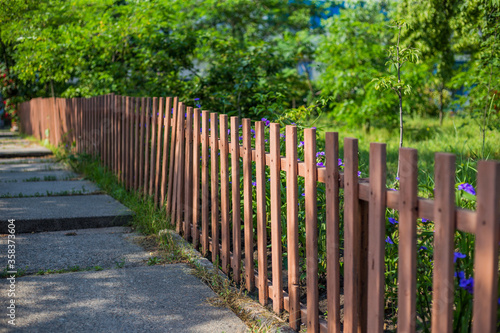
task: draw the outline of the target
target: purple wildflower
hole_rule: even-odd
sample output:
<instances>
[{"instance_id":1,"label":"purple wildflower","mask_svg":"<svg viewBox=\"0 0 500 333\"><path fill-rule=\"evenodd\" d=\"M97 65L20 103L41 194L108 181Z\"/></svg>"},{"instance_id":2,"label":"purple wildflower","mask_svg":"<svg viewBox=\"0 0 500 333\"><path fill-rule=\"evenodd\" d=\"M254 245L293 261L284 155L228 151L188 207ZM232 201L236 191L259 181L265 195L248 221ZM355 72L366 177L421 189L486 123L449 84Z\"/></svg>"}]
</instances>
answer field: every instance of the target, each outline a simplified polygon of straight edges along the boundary
<instances>
[{"instance_id":1,"label":"purple wildflower","mask_svg":"<svg viewBox=\"0 0 500 333\"><path fill-rule=\"evenodd\" d=\"M398 223L399 222L395 219L391 217L389 217L388 220L392 225L393 223L393 225Z\"/></svg>"},{"instance_id":2,"label":"purple wildflower","mask_svg":"<svg viewBox=\"0 0 500 333\"><path fill-rule=\"evenodd\" d=\"M194 101L200 100L200 98L194 98Z\"/></svg>"},{"instance_id":3,"label":"purple wildflower","mask_svg":"<svg viewBox=\"0 0 500 333\"><path fill-rule=\"evenodd\" d=\"M358 173L358 177L361 177L361 171L358 171L357 175Z\"/></svg>"},{"instance_id":4,"label":"purple wildflower","mask_svg":"<svg viewBox=\"0 0 500 333\"><path fill-rule=\"evenodd\" d=\"M323 162L318 162L317 165L319 167L324 167L325 165L324 166Z\"/></svg>"},{"instance_id":5,"label":"purple wildflower","mask_svg":"<svg viewBox=\"0 0 500 333\"><path fill-rule=\"evenodd\" d=\"M388 235L387 238L385 240L386 243L390 244L394 244L394 243Z\"/></svg>"},{"instance_id":6,"label":"purple wildflower","mask_svg":"<svg viewBox=\"0 0 500 333\"><path fill-rule=\"evenodd\" d=\"M470 194L475 195L476 195L476 193L474 187L468 183L463 183L458 186L458 190L462 190Z\"/></svg>"},{"instance_id":7,"label":"purple wildflower","mask_svg":"<svg viewBox=\"0 0 500 333\"><path fill-rule=\"evenodd\" d=\"M430 222L429 221L429 220L424 218L423 218L420 220L424 223Z\"/></svg>"},{"instance_id":8,"label":"purple wildflower","mask_svg":"<svg viewBox=\"0 0 500 333\"><path fill-rule=\"evenodd\" d=\"M325 156L325 152L317 152L316 155L316 157L323 156Z\"/></svg>"},{"instance_id":9,"label":"purple wildflower","mask_svg":"<svg viewBox=\"0 0 500 333\"><path fill-rule=\"evenodd\" d=\"M339 157L338 162L338 166L343 166L342 158L341 160Z\"/></svg>"},{"instance_id":10,"label":"purple wildflower","mask_svg":"<svg viewBox=\"0 0 500 333\"><path fill-rule=\"evenodd\" d=\"M459 287L465 289L469 294L473 294L474 280L474 279L475 278L471 277L467 279L464 278L459 281Z\"/></svg>"},{"instance_id":11,"label":"purple wildflower","mask_svg":"<svg viewBox=\"0 0 500 333\"><path fill-rule=\"evenodd\" d=\"M300 141L298 147L303 147L304 145L304 141Z\"/></svg>"},{"instance_id":12,"label":"purple wildflower","mask_svg":"<svg viewBox=\"0 0 500 333\"><path fill-rule=\"evenodd\" d=\"M305 193L300 194L304 197L305 197Z\"/></svg>"},{"instance_id":13,"label":"purple wildflower","mask_svg":"<svg viewBox=\"0 0 500 333\"><path fill-rule=\"evenodd\" d=\"M423 250L427 250L427 247L423 246L422 245L419 249L420 251Z\"/></svg>"},{"instance_id":14,"label":"purple wildflower","mask_svg":"<svg viewBox=\"0 0 500 333\"><path fill-rule=\"evenodd\" d=\"M252 182L252 186L256 187L255 186L257 185L256 182Z\"/></svg>"},{"instance_id":15,"label":"purple wildflower","mask_svg":"<svg viewBox=\"0 0 500 333\"><path fill-rule=\"evenodd\" d=\"M454 263L456 263L457 259L462 259L466 258L466 255L459 252L455 252L454 255Z\"/></svg>"}]
</instances>

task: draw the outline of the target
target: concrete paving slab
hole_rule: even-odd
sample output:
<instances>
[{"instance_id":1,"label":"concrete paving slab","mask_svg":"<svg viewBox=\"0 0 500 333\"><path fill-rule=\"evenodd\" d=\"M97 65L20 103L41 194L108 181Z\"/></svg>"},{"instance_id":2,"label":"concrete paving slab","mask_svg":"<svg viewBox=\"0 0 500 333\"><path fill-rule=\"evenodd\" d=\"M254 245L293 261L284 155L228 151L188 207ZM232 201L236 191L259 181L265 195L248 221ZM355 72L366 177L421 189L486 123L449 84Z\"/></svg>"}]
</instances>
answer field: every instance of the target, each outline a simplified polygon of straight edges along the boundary
<instances>
[{"instance_id":1,"label":"concrete paving slab","mask_svg":"<svg viewBox=\"0 0 500 333\"><path fill-rule=\"evenodd\" d=\"M0 158L5 157L14 157L37 156L42 156L53 155L51 150L33 142L29 140L13 137L11 138L3 138L0 142Z\"/></svg>"},{"instance_id":2,"label":"concrete paving slab","mask_svg":"<svg viewBox=\"0 0 500 333\"><path fill-rule=\"evenodd\" d=\"M2 213L2 220L0 220L0 233L7 233L7 219L16 219L16 233L54 231L87 228L94 228L118 226L127 224L133 213L126 207L107 195L76 195L74 196L38 197L26 198L10 198L0 199L0 210Z\"/></svg>"},{"instance_id":3,"label":"concrete paving slab","mask_svg":"<svg viewBox=\"0 0 500 333\"><path fill-rule=\"evenodd\" d=\"M23 163L21 164L0 164L0 173L13 172L24 172L43 171L66 170L70 168L60 163Z\"/></svg>"},{"instance_id":4,"label":"concrete paving slab","mask_svg":"<svg viewBox=\"0 0 500 333\"><path fill-rule=\"evenodd\" d=\"M23 331L36 332L201 332L244 332L248 330L242 321L228 309L209 305L206 300L216 296L210 289L194 276L190 275L190 268L184 264L163 266L139 267L91 272L80 272L39 276L27 276L16 279L16 328L9 325L7 315L0 319L5 332ZM9 301L6 292L0 294L0 303L4 309ZM1 290L8 290L8 279L1 279Z\"/></svg>"},{"instance_id":5,"label":"concrete paving slab","mask_svg":"<svg viewBox=\"0 0 500 333\"><path fill-rule=\"evenodd\" d=\"M39 182L40 181L32 182L10 182L2 184L0 188L0 197L12 197L35 196L63 195L88 194L97 193L101 190L94 184L92 182L80 180L75 181L61 181Z\"/></svg>"},{"instance_id":6,"label":"concrete paving slab","mask_svg":"<svg viewBox=\"0 0 500 333\"><path fill-rule=\"evenodd\" d=\"M98 266L107 269L121 267L129 267L144 266L151 256L136 243L142 236L134 232L128 227L113 227L109 228L86 229L26 234L17 234L15 239L16 249L16 267L30 273L41 271L66 269L77 266L81 269ZM7 267L7 249L8 242L7 235L1 235L0 240L0 267Z\"/></svg>"},{"instance_id":7,"label":"concrete paving slab","mask_svg":"<svg viewBox=\"0 0 500 333\"><path fill-rule=\"evenodd\" d=\"M27 164L36 163L54 163L55 159L52 157L38 158L40 157L26 157L24 158L1 158L0 160L0 164L24 164L29 163Z\"/></svg>"},{"instance_id":8,"label":"concrete paving slab","mask_svg":"<svg viewBox=\"0 0 500 333\"><path fill-rule=\"evenodd\" d=\"M76 180L82 178L73 172L67 171L34 171L32 172L18 172L0 173L0 183L19 182L23 182L27 180L29 182L38 181L42 182L47 181L52 181L59 180L57 181L68 180Z\"/></svg>"}]
</instances>

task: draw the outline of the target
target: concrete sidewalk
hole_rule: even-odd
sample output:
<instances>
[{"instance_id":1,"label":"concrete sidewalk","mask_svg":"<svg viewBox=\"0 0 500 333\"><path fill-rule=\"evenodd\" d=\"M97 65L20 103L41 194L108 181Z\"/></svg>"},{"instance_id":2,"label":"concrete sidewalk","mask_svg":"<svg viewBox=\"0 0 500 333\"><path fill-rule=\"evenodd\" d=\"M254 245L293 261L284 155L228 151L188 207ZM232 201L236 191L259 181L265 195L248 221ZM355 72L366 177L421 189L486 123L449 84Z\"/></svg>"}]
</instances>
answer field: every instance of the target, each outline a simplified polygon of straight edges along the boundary
<instances>
[{"instance_id":1,"label":"concrete sidewalk","mask_svg":"<svg viewBox=\"0 0 500 333\"><path fill-rule=\"evenodd\" d=\"M143 236L122 225L127 223L132 216L132 212L109 196L101 194L18 198L0 198L0 267L4 269L0 283L0 306L5 312L0 318L0 332L243 332L249 329L231 310L210 305L206 300L216 296L211 289L191 274L191 270L186 264L155 265L155 255L143 249L139 244ZM0 159L0 195L8 196L13 193L53 192L57 189L85 188L94 191L100 191L95 185L83 180L69 171L67 167L50 159ZM8 140L8 146L16 145L16 137L0 136L0 151L3 139ZM16 271L22 275L11 279L8 271ZM21 141L17 146L18 150L26 149ZM16 221L9 227L8 218ZM6 233L15 232L15 238ZM30 157L20 152L19 156Z\"/></svg>"}]
</instances>

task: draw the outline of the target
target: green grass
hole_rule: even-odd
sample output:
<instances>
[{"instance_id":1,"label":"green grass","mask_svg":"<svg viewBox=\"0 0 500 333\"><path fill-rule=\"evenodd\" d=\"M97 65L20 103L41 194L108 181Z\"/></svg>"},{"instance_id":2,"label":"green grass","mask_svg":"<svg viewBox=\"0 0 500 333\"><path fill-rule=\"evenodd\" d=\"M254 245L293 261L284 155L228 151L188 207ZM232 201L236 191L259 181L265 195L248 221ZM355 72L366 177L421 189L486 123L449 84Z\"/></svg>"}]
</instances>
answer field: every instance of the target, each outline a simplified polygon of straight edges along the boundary
<instances>
[{"instance_id":1,"label":"green grass","mask_svg":"<svg viewBox=\"0 0 500 333\"><path fill-rule=\"evenodd\" d=\"M476 182L476 169L477 161L482 159L482 139L479 126L473 119L456 116L444 118L443 126L439 126L439 119L405 117L404 147L414 148L418 150L419 184L433 187L434 171L434 157L436 152L444 152L456 154L457 173L457 183L467 182L475 186ZM389 184L395 180L397 168L399 141L399 127L393 130L372 128L369 132L359 129L352 129L334 126L328 117L321 117L314 126L318 126L319 141L324 142L324 132L331 131L339 131L340 151L340 157L343 157L343 146L344 138L353 137L358 139L359 151L359 163L363 178L369 176L369 148L370 142L381 142L387 144L387 177ZM500 131L487 131L484 159L493 159L500 160L500 149L497 143L500 141Z\"/></svg>"}]
</instances>

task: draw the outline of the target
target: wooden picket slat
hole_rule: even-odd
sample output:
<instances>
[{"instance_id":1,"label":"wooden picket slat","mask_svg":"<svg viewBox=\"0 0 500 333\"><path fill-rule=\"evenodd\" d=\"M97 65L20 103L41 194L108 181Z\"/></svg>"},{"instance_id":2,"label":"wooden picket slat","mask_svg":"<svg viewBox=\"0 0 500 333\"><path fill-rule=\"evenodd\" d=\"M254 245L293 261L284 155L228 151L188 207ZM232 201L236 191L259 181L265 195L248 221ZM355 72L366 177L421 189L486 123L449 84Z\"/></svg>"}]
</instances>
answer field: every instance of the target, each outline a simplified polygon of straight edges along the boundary
<instances>
[{"instance_id":1,"label":"wooden picket slat","mask_svg":"<svg viewBox=\"0 0 500 333\"><path fill-rule=\"evenodd\" d=\"M271 192L270 196L271 204L271 229L272 263L272 279L273 293L272 297L273 303L273 310L279 314L283 309L282 262L281 226L281 180L280 173L281 165L280 142L280 129L279 124L273 123L270 126L270 143L271 165L270 169L271 183Z\"/></svg>"},{"instance_id":2,"label":"wooden picket slat","mask_svg":"<svg viewBox=\"0 0 500 333\"><path fill-rule=\"evenodd\" d=\"M151 98L146 98L143 106L145 110L145 127L144 150L144 169L143 192L143 196L147 196L149 192L150 176L150 149L151 127Z\"/></svg>"},{"instance_id":3,"label":"wooden picket slat","mask_svg":"<svg viewBox=\"0 0 500 333\"><path fill-rule=\"evenodd\" d=\"M290 327L295 330L299 330L301 315L300 311L299 266L299 248L298 209L298 187L297 183L298 177L297 131L297 127L293 126L286 126L286 145L287 175L287 238L288 266L288 281L289 303L289 319Z\"/></svg>"},{"instance_id":4,"label":"wooden picket slat","mask_svg":"<svg viewBox=\"0 0 500 333\"><path fill-rule=\"evenodd\" d=\"M150 111L151 117L150 125L151 130L150 157L149 178L148 182L149 182L148 196L152 197L154 196L155 180L155 171L157 150L157 123L158 115L157 117L158 109L158 98L153 96L151 106L151 113ZM156 202L154 202L154 203L156 207Z\"/></svg>"},{"instance_id":5,"label":"wooden picket slat","mask_svg":"<svg viewBox=\"0 0 500 333\"><path fill-rule=\"evenodd\" d=\"M211 159L211 168L210 172L211 178L211 215L212 237L212 262L217 265L219 264L218 260L219 254L219 200L218 191L219 178L218 145L218 134L217 113L210 113L210 121L211 125L210 130L211 147L210 151Z\"/></svg>"},{"instance_id":6,"label":"wooden picket slat","mask_svg":"<svg viewBox=\"0 0 500 333\"><path fill-rule=\"evenodd\" d=\"M258 263L258 280L259 302L263 305L267 305L268 301L267 274L267 239L266 216L265 177L265 142L264 123L258 120L255 125L256 166L256 200L257 208L256 212L257 226L257 241Z\"/></svg>"},{"instance_id":7,"label":"wooden picket slat","mask_svg":"<svg viewBox=\"0 0 500 333\"><path fill-rule=\"evenodd\" d=\"M338 164L339 148L338 133L334 132L327 132L325 135L325 157L327 176L325 185L326 189L326 225L326 240L327 262L327 293L328 331L333 332L340 333L340 283L339 244L339 229L340 219L339 196L339 171Z\"/></svg>"},{"instance_id":8,"label":"wooden picket slat","mask_svg":"<svg viewBox=\"0 0 500 333\"><path fill-rule=\"evenodd\" d=\"M127 142L127 173L128 176L127 185L128 190L131 190L133 187L133 182L134 180L133 175L133 171L135 156L133 148L133 145L135 141L134 136L134 115L133 110L134 99L130 98L128 113L128 124L127 122L129 136Z\"/></svg>"},{"instance_id":9,"label":"wooden picket slat","mask_svg":"<svg viewBox=\"0 0 500 333\"><path fill-rule=\"evenodd\" d=\"M232 208L233 238L233 258L232 262L233 278L236 283L240 283L241 267L241 206L240 199L241 201L240 192L240 159L239 154L240 150L239 139L239 119L236 115L231 118L231 168L232 190Z\"/></svg>"},{"instance_id":10,"label":"wooden picket slat","mask_svg":"<svg viewBox=\"0 0 500 333\"><path fill-rule=\"evenodd\" d=\"M161 205L166 205L165 201L166 197L167 188L171 185L167 183L168 179L168 169L167 171L168 162L167 158L169 150L168 147L169 139L169 135L173 135L173 129L171 132L171 115L170 111L172 106L172 98L167 96L165 103L164 118L159 120L163 123L164 129L163 140L162 163L161 189Z\"/></svg>"},{"instance_id":11,"label":"wooden picket slat","mask_svg":"<svg viewBox=\"0 0 500 333\"><path fill-rule=\"evenodd\" d=\"M175 189L176 193L175 198L176 196L175 210L176 208L176 232L181 233L184 214L184 197L183 197L185 185L184 169L185 165L185 127L186 119L185 115L186 109L184 104L180 102L177 118L178 116L178 124L179 128L178 135L178 148L179 154L175 157L177 157L176 163L177 167L176 178L177 176L177 184Z\"/></svg>"},{"instance_id":12,"label":"wooden picket slat","mask_svg":"<svg viewBox=\"0 0 500 333\"><path fill-rule=\"evenodd\" d=\"M384 256L385 250L385 226L386 220L385 216L386 208L386 145L381 143L370 143L370 187L368 243L368 274L370 278L368 281L368 302L367 310L368 332L383 332L384 322L384 284L385 278L384 274L385 266Z\"/></svg>"},{"instance_id":13,"label":"wooden picket slat","mask_svg":"<svg viewBox=\"0 0 500 333\"><path fill-rule=\"evenodd\" d=\"M400 180L399 225L399 243L398 249L399 253L398 270L398 329L407 332L415 332L416 316L416 227L416 223L418 204L417 200L418 188L418 171L417 150L409 148L400 148L399 152L400 156L399 160Z\"/></svg>"},{"instance_id":14,"label":"wooden picket slat","mask_svg":"<svg viewBox=\"0 0 500 333\"><path fill-rule=\"evenodd\" d=\"M307 289L307 328L309 332L319 332L319 301L318 278L318 241L317 218L317 187L316 158L316 133L315 129L304 129L304 161L306 166L305 189L305 197L306 251L306 267Z\"/></svg>"},{"instance_id":15,"label":"wooden picket slat","mask_svg":"<svg viewBox=\"0 0 500 333\"><path fill-rule=\"evenodd\" d=\"M126 111L128 107L128 98L124 96L122 98L122 102L120 110L121 120L120 139L121 143L120 152L120 162L121 166L120 179L123 185L124 183L125 185L126 177L126 140L127 136L126 123Z\"/></svg>"},{"instance_id":16,"label":"wooden picket slat","mask_svg":"<svg viewBox=\"0 0 500 333\"><path fill-rule=\"evenodd\" d=\"M139 107L139 98L134 98L134 107L133 111L134 119L134 139L135 137L134 146L134 188L136 192L139 188L140 184L140 144L140 133L141 128L140 123L141 123L141 119L139 115L140 110Z\"/></svg>"},{"instance_id":17,"label":"wooden picket slat","mask_svg":"<svg viewBox=\"0 0 500 333\"><path fill-rule=\"evenodd\" d=\"M193 225L191 235L192 233L193 244L194 248L198 250L199 244L199 214L200 182L200 114L200 109L196 108L194 109L193 130L193 177L193 186L192 213Z\"/></svg>"},{"instance_id":18,"label":"wooden picket slat","mask_svg":"<svg viewBox=\"0 0 500 333\"><path fill-rule=\"evenodd\" d=\"M221 208L220 212L221 218L221 242L222 246L221 255L221 263L222 271L227 274L230 266L230 227L229 222L230 211L229 188L229 171L228 156L229 152L228 135L228 117L224 114L219 115L220 139L220 166L221 202Z\"/></svg>"},{"instance_id":19,"label":"wooden picket slat","mask_svg":"<svg viewBox=\"0 0 500 333\"><path fill-rule=\"evenodd\" d=\"M254 265L253 257L254 253L254 242L253 238L254 232L253 226L252 185L252 158L251 135L251 120L246 118L242 120L243 152L244 150L243 159L243 186L244 208L244 235L245 257L245 281L247 290L253 291L255 286Z\"/></svg>"},{"instance_id":20,"label":"wooden picket slat","mask_svg":"<svg viewBox=\"0 0 500 333\"><path fill-rule=\"evenodd\" d=\"M360 279L361 233L361 223L359 211L360 210L358 198L358 148L357 139L349 138L345 138L344 141L344 332L349 333L354 333L359 331L361 323L359 316L361 309L361 304L359 304Z\"/></svg>"},{"instance_id":21,"label":"wooden picket slat","mask_svg":"<svg viewBox=\"0 0 500 333\"><path fill-rule=\"evenodd\" d=\"M162 202L159 203L159 196L161 191L160 186L160 178L164 171L160 171L162 164L161 165L162 159L162 136L164 124L164 115L163 115L165 103L165 98L161 97L159 99L158 116L155 112L153 115L158 118L157 123L157 141L156 148L157 146L156 159L155 173L154 196L154 203L155 207L161 206Z\"/></svg>"},{"instance_id":22,"label":"wooden picket slat","mask_svg":"<svg viewBox=\"0 0 500 333\"><path fill-rule=\"evenodd\" d=\"M141 98L137 101L139 102L138 109L140 112L139 129L140 127L139 148L139 163L138 186L137 190L142 192L144 185L144 167L145 153L144 149L145 133L145 98Z\"/></svg>"},{"instance_id":23,"label":"wooden picket slat","mask_svg":"<svg viewBox=\"0 0 500 333\"><path fill-rule=\"evenodd\" d=\"M474 294L472 330L475 333L487 332L492 333L497 331L498 283L498 268L499 250L498 245L500 241L499 233L500 231L500 163L493 161L478 161L477 184L477 221L474 262Z\"/></svg>"},{"instance_id":24,"label":"wooden picket slat","mask_svg":"<svg viewBox=\"0 0 500 333\"><path fill-rule=\"evenodd\" d=\"M454 255L455 211L455 155L451 154L437 153L435 156L435 190L434 194L435 202L435 209L434 216L435 221L434 246L433 294L432 321L432 332L451 332L453 329L453 303L454 267L453 263Z\"/></svg>"},{"instance_id":25,"label":"wooden picket slat","mask_svg":"<svg viewBox=\"0 0 500 333\"><path fill-rule=\"evenodd\" d=\"M202 227L202 237L201 241L202 245L202 252L204 256L208 253L209 245L209 203L210 199L209 186L209 131L208 132L209 126L209 111L204 110L202 113L202 137L201 141L202 145L201 179L202 195L201 219Z\"/></svg>"},{"instance_id":26,"label":"wooden picket slat","mask_svg":"<svg viewBox=\"0 0 500 333\"><path fill-rule=\"evenodd\" d=\"M189 240L191 228L192 206L193 193L192 192L192 163L193 165L192 155L193 151L192 146L192 139L193 133L192 127L193 111L193 107L187 107L186 116L186 124L185 147L185 166L184 170L185 174L184 187L184 209L183 207L184 215L184 239Z\"/></svg>"},{"instance_id":27,"label":"wooden picket slat","mask_svg":"<svg viewBox=\"0 0 500 333\"><path fill-rule=\"evenodd\" d=\"M178 182L179 164L180 142L179 143L180 138L180 134L182 121L180 116L182 103L179 104L175 111L176 125L175 123L176 138L174 146L175 146L174 163L173 167L172 198L172 206L170 212L171 217L172 221L172 225L176 226L176 230L178 229L176 221L177 208L178 196L177 191L178 193ZM176 232L180 233L180 229Z\"/></svg>"},{"instance_id":28,"label":"wooden picket slat","mask_svg":"<svg viewBox=\"0 0 500 333\"><path fill-rule=\"evenodd\" d=\"M172 113L170 108L166 109L166 114L172 114L172 118L171 121L173 125L171 130L170 147L170 153L168 173L167 203L166 208L167 214L170 214L172 217L172 209L173 205L172 202L174 182L174 165L176 148L177 132L178 126L177 121L178 99L176 96L173 100Z\"/></svg>"}]
</instances>

